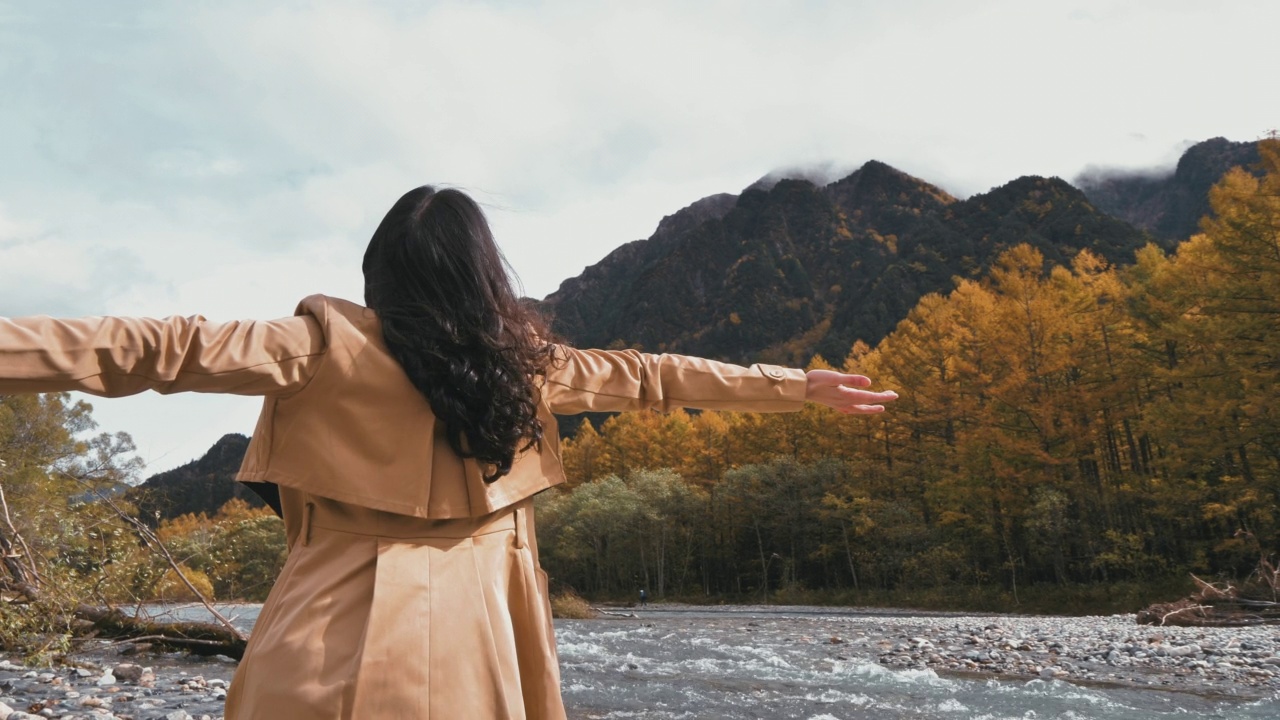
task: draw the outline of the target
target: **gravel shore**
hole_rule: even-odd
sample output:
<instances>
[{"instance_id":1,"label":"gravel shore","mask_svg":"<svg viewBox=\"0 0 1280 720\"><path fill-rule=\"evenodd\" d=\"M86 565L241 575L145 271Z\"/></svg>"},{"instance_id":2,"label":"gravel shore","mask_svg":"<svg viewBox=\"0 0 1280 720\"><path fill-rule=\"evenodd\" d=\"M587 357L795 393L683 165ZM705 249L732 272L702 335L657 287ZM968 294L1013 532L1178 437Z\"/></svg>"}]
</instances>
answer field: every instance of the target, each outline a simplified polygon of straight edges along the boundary
<instances>
[{"instance_id":1,"label":"gravel shore","mask_svg":"<svg viewBox=\"0 0 1280 720\"><path fill-rule=\"evenodd\" d=\"M1012 680L1050 678L1084 684L1110 684L1248 699L1280 696L1280 627L1224 628L1161 628L1136 625L1132 615L1096 617L998 616L841 611L806 608L789 615L786 608L767 608L777 618L742 620L741 631L748 637L768 624L786 633L794 643L826 645L825 655L835 661L868 662L899 670L932 670L941 674L971 674ZM8 659L0 660L0 720L33 720L37 718L112 720L219 720L222 716L226 690L236 666L230 659L194 659L172 654L123 656L106 644L88 647L75 657L76 666L33 670ZM718 622L731 621L734 613L683 606L652 606L638 613L635 622L662 622L662 617L715 612Z\"/></svg>"},{"instance_id":2,"label":"gravel shore","mask_svg":"<svg viewBox=\"0 0 1280 720\"><path fill-rule=\"evenodd\" d=\"M976 672L998 676L1053 678L1080 683L1111 683L1240 697L1270 697L1280 691L1280 627L1222 628L1151 627L1136 624L1132 615L1093 617L1032 617L896 618L889 624L880 620L848 640L851 645L874 653L876 662L891 668L928 668L940 672Z\"/></svg>"},{"instance_id":3,"label":"gravel shore","mask_svg":"<svg viewBox=\"0 0 1280 720\"><path fill-rule=\"evenodd\" d=\"M827 657L841 661L865 661L900 670L931 670L940 674L969 674L1000 679L1055 679L1082 684L1112 684L1242 698L1280 697L1280 625L1234 628L1156 627L1137 624L1133 615L1064 617L1048 616L979 615L864 609L791 608L774 606L736 607L733 612L766 613L773 617L743 622L744 633L769 623L773 632L786 631L798 643L827 644ZM657 605L637 613L641 621L669 612L698 614L705 609L695 606Z\"/></svg>"},{"instance_id":4,"label":"gravel shore","mask_svg":"<svg viewBox=\"0 0 1280 720\"><path fill-rule=\"evenodd\" d=\"M33 720L47 718L110 720L215 720L223 717L226 689L237 665L230 658L192 659L177 655L161 655L124 658L113 652L90 649L74 657L75 665L48 669L30 669L6 659L0 661L0 720Z\"/></svg>"}]
</instances>

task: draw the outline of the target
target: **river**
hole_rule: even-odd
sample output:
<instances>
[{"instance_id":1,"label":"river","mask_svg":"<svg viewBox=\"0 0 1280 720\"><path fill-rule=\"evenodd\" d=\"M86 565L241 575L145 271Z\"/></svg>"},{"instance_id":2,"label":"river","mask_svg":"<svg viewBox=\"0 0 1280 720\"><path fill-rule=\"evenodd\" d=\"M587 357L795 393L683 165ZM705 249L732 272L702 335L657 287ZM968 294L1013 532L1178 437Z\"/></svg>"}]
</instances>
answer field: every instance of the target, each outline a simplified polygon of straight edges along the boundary
<instances>
[{"instance_id":1,"label":"river","mask_svg":"<svg viewBox=\"0 0 1280 720\"><path fill-rule=\"evenodd\" d=\"M1073 720L1141 720L1170 717L1244 720L1280 718L1280 698L1273 686L1247 689L1225 686L1206 693L1205 687L1157 673L1142 676L1152 687L1020 677L1005 679L975 674L941 674L929 669L888 669L859 648L890 643L886 638L904 623L923 616L959 625L969 621L988 622L993 616L797 607L771 608L653 606L592 620L560 620L556 622L565 703L573 720L647 718L666 720L776 718L806 720L891 720L899 718L988 720L1062 718ZM240 626L250 629L260 606L239 605L226 608ZM1068 619L1043 617L1032 619L1050 630ZM1261 637L1280 646L1279 627ZM180 615L194 619L204 611L187 608Z\"/></svg>"}]
</instances>

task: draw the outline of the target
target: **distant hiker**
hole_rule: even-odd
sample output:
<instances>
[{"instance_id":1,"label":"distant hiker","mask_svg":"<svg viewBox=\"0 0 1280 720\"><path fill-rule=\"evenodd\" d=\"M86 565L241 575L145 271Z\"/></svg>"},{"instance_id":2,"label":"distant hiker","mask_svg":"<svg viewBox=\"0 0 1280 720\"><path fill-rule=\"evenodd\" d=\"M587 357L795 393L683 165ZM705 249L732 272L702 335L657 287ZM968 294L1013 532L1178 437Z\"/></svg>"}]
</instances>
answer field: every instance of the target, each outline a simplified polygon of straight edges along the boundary
<instances>
[{"instance_id":1,"label":"distant hiker","mask_svg":"<svg viewBox=\"0 0 1280 720\"><path fill-rule=\"evenodd\" d=\"M639 591L640 607L647 607L647 593L645 589L641 588Z\"/></svg>"}]
</instances>

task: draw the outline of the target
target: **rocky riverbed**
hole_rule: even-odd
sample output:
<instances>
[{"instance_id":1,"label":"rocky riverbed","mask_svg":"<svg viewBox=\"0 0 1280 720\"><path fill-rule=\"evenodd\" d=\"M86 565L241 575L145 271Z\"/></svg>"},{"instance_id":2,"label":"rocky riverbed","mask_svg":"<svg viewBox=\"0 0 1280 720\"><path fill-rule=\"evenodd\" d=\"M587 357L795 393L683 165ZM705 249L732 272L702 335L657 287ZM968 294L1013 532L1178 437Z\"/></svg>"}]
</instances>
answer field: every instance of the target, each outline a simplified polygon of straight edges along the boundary
<instances>
[{"instance_id":1,"label":"rocky riverbed","mask_svg":"<svg viewBox=\"0 0 1280 720\"><path fill-rule=\"evenodd\" d=\"M1157 628L1135 625L1132 616L1069 617L934 614L856 609L751 607L719 608L661 605L593 620L557 622L566 702L571 718L666 717L892 718L897 717L1025 717L1028 710L1051 717L1057 702L1080 718L1158 717L1166 710L1209 717L1280 717L1280 627L1228 628ZM28 668L13 658L0 660L0 720L47 718L110 720L219 720L235 663L228 659L196 659L174 654L121 655L121 645L88 645L68 667ZM1092 697L1082 709L1079 693Z\"/></svg>"},{"instance_id":2,"label":"rocky riverbed","mask_svg":"<svg viewBox=\"0 0 1280 720\"><path fill-rule=\"evenodd\" d=\"M564 694L571 717L675 719L704 718L794 718L798 720L921 719L1068 717L1077 720L1150 720L1167 716L1272 720L1280 715L1280 627L1228 628L1154 628L1136 625L1132 616L1084 617L1016 616L806 607L700 607L661 605L628 610L596 620L557 623Z\"/></svg>"},{"instance_id":3,"label":"rocky riverbed","mask_svg":"<svg viewBox=\"0 0 1280 720\"><path fill-rule=\"evenodd\" d=\"M889 668L927 668L942 672L978 672L1001 676L1058 679L1084 683L1107 682L1245 697L1267 697L1280 690L1280 627L1228 628L1188 628L1140 626L1128 616L1057 618L1004 616L985 618L896 618L888 623L878 620L873 623L849 621L857 630L847 638L831 637L832 644L847 643Z\"/></svg>"},{"instance_id":4,"label":"rocky riverbed","mask_svg":"<svg viewBox=\"0 0 1280 720\"><path fill-rule=\"evenodd\" d=\"M171 655L124 659L99 649L76 657L74 665L44 669L30 669L6 659L0 662L0 720L34 720L46 718L109 720L211 720L222 717L227 688L236 666L229 658L197 660Z\"/></svg>"}]
</instances>

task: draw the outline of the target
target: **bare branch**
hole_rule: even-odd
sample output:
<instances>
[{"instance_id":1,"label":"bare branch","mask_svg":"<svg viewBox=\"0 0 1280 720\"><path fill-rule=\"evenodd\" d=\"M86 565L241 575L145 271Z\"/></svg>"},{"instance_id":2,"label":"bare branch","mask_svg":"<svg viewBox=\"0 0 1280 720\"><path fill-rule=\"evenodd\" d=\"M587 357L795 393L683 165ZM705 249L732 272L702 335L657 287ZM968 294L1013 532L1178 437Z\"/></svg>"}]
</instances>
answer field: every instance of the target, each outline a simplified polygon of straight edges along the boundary
<instances>
[{"instance_id":1,"label":"bare branch","mask_svg":"<svg viewBox=\"0 0 1280 720\"><path fill-rule=\"evenodd\" d=\"M213 606L212 602L193 584L183 571L180 564L172 555L164 544L147 525L123 510L111 497L100 493L98 497L122 519L133 527L135 531L147 546L162 555L178 577L207 610L232 636L247 641L247 637ZM82 481L64 473L68 477Z\"/></svg>"}]
</instances>

